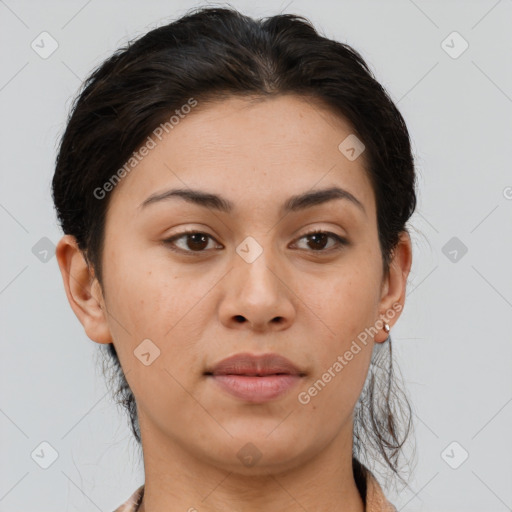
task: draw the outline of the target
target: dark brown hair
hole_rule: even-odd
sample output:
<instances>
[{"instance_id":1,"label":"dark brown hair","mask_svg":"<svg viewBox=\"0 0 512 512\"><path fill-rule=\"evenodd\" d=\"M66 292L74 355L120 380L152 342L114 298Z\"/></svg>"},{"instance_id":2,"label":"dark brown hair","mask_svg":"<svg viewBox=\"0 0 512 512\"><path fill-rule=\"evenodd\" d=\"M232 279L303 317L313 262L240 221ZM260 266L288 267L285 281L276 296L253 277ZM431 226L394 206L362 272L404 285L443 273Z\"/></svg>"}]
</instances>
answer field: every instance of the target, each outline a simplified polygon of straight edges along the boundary
<instances>
[{"instance_id":1,"label":"dark brown hair","mask_svg":"<svg viewBox=\"0 0 512 512\"><path fill-rule=\"evenodd\" d=\"M384 271L388 271L393 251L416 206L415 171L408 130L400 113L384 89L377 81L359 53L347 45L321 36L307 19L287 13L258 20L243 15L234 9L216 8L199 8L171 23L153 30L116 51L87 78L74 102L59 148L53 180L53 197L58 217L64 232L73 236L102 284L101 262L106 213L109 197L99 199L94 191L103 186L143 143L152 131L192 97L201 103L235 95L265 98L285 94L295 94L317 100L334 113L351 123L355 134L365 145L365 166L375 194L379 240ZM398 477L398 457L411 428L411 409L406 397L396 384L393 373L391 343L391 338L373 359L354 417L354 468L358 471L360 458L373 448ZM140 445L140 433L135 399L124 376L114 345L109 343L106 348L118 400L128 411L134 436Z\"/></svg>"}]
</instances>

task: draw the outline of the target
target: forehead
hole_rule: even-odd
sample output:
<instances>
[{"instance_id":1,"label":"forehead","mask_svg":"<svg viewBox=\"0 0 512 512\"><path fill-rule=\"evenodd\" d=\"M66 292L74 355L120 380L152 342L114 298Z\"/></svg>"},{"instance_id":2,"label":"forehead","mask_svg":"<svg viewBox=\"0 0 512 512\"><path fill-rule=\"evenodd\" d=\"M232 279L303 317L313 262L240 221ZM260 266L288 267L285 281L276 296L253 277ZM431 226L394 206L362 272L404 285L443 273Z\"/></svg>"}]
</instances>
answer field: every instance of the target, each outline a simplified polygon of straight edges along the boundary
<instances>
[{"instance_id":1,"label":"forehead","mask_svg":"<svg viewBox=\"0 0 512 512\"><path fill-rule=\"evenodd\" d=\"M266 208L269 202L313 189L337 185L356 195L370 214L373 207L373 192L365 168L365 153L351 162L337 147L355 131L347 121L331 112L318 101L294 95L285 95L268 98L246 98L236 97L210 102L201 102L162 135L160 140L153 135L154 146L118 184L111 199L114 204L121 201L139 206L147 197L171 187L198 188L221 194L241 203L246 199L254 207Z\"/></svg>"}]
</instances>

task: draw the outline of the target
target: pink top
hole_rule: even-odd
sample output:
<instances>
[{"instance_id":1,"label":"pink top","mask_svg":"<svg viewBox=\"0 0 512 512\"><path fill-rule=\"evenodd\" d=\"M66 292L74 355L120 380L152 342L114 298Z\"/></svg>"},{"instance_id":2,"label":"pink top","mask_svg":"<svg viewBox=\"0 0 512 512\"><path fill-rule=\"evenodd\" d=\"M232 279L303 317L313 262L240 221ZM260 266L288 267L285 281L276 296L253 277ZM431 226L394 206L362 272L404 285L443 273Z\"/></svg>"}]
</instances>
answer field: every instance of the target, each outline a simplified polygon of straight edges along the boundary
<instances>
[{"instance_id":1,"label":"pink top","mask_svg":"<svg viewBox=\"0 0 512 512\"><path fill-rule=\"evenodd\" d=\"M397 510L386 498L380 485L373 474L367 469L367 480L366 503L365 512L397 512ZM139 505L143 497L144 485L141 485L132 495L129 499L113 512L136 512Z\"/></svg>"}]
</instances>

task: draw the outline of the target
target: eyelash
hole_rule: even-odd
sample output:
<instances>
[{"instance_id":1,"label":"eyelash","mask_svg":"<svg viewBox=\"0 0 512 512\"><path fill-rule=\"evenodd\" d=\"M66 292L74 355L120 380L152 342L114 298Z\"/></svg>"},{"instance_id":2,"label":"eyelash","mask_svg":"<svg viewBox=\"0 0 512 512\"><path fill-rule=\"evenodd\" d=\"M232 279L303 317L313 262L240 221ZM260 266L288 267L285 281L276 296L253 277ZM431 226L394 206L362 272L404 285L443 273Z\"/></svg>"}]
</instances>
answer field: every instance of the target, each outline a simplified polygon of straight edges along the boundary
<instances>
[{"instance_id":1,"label":"eyelash","mask_svg":"<svg viewBox=\"0 0 512 512\"><path fill-rule=\"evenodd\" d=\"M197 251L185 250L180 248L176 248L173 244L177 240L184 237L189 234L198 234L205 235L212 240L216 240L212 236L200 231L191 229L192 230L186 230L167 239L163 240L164 244L169 247L172 251L193 256L198 256L208 251L205 250ZM307 233L301 236L298 240L317 234L324 234L336 240L337 245L338 246L330 249L312 250L307 251L319 255L342 249L345 246L349 244L346 239L334 233L318 229Z\"/></svg>"}]
</instances>

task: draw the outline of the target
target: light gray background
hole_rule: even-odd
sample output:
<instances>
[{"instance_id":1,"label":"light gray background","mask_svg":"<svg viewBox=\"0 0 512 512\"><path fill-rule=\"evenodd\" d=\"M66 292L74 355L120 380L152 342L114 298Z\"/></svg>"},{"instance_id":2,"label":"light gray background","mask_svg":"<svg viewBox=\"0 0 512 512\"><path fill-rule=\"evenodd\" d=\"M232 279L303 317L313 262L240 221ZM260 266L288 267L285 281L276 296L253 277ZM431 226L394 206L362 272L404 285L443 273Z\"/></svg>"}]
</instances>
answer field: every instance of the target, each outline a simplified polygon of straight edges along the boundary
<instances>
[{"instance_id":1,"label":"light gray background","mask_svg":"<svg viewBox=\"0 0 512 512\"><path fill-rule=\"evenodd\" d=\"M512 347L510 331L512 307L511 239L512 213L512 1L301 1L278 2L233 1L230 5L256 17L285 12L306 15L323 34L350 44L362 53L405 117L413 142L419 178L419 205L411 223L415 254L405 311L392 332L396 357L414 406L417 444L416 470L410 484L414 492L387 490L389 498L402 511L512 511ZM40 240L45 236L55 244L60 237L49 193L58 137L62 134L71 100L86 75L125 41L179 16L198 3L178 1L0 1L0 41L1 173L0 220L3 244L0 283L2 333L0 421L1 448L0 511L111 511L129 496L144 478L125 415L112 402L96 362L97 345L88 339L67 303L56 261L51 252L45 264ZM455 30L469 43L469 48L456 59L447 54L441 43ZM30 46L46 30L60 45L48 59L41 58ZM58 453L58 459L44 470L30 456L46 440ZM452 236L467 247L467 253L449 254ZM461 40L448 39L452 53L461 48ZM456 469L451 468L460 461L464 449L470 457ZM446 454L445 449L454 441L460 444Z\"/></svg>"}]
</instances>

